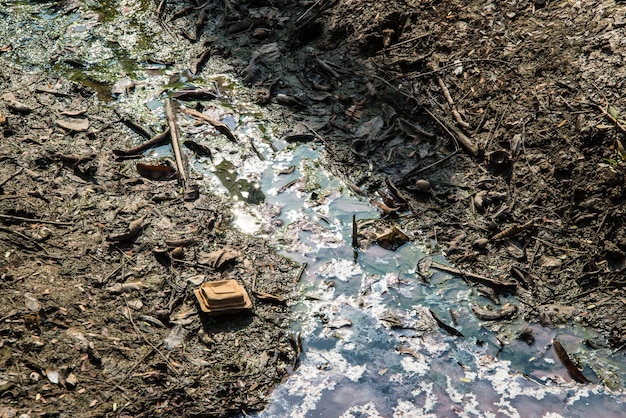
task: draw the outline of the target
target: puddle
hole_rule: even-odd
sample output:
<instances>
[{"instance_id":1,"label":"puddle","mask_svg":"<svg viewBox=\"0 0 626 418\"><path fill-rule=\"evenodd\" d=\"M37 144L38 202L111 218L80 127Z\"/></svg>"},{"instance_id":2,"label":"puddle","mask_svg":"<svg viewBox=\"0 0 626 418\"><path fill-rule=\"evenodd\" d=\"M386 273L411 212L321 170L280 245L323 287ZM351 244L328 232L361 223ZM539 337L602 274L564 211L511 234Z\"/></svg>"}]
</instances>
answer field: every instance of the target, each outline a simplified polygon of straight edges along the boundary
<instances>
[{"instance_id":1,"label":"puddle","mask_svg":"<svg viewBox=\"0 0 626 418\"><path fill-rule=\"evenodd\" d=\"M274 134L280 128L264 110L233 98L242 87L220 70L224 65L210 60L204 78L189 80L181 68L161 67L155 72L147 67L148 56L170 62L193 53L175 48L156 51L148 41L150 36L163 36L159 29L140 22L148 3L126 0L119 6L128 12L136 26L126 26L115 8L92 9L93 15L59 14L52 4L34 9L31 3L0 2L3 7L11 7L11 13L0 12L0 34L10 34L15 65L54 69L63 75L94 86L104 100L110 100L110 87L126 76L136 84L132 93L117 98L116 107L152 127L163 123L162 95L164 88L178 82L220 87L222 99L208 103L207 114L233 129L241 145L233 144L210 127L180 116L183 137L210 147L213 157L196 159L188 152L193 177L201 180L203 190L231 195L233 201L234 225L243 231L270 239L286 256L307 265L301 280L301 296L295 305L294 333L300 333L304 350L299 368L275 390L267 410L257 416L331 417L497 416L582 416L602 407L602 417L623 416L624 398L621 388L626 380L625 351L614 354L609 349L589 349L582 341L598 338L587 330L575 327L548 329L530 324L535 340L531 346L515 338L528 325L520 319L494 324L477 321L469 304L487 304L461 278L434 272L426 284L416 274L417 262L430 252L428 243L409 243L392 252L375 245L354 252L351 244L353 215L361 222L378 217L378 212L367 200L358 197L324 169L323 150L319 144L288 144ZM594 382L583 386L572 381L551 347L553 338L559 338L571 356L587 366L582 372ZM449 335L432 320L429 310L463 333L464 338ZM157 158L170 154L167 146L149 152ZM504 302L519 304L514 297Z\"/></svg>"}]
</instances>

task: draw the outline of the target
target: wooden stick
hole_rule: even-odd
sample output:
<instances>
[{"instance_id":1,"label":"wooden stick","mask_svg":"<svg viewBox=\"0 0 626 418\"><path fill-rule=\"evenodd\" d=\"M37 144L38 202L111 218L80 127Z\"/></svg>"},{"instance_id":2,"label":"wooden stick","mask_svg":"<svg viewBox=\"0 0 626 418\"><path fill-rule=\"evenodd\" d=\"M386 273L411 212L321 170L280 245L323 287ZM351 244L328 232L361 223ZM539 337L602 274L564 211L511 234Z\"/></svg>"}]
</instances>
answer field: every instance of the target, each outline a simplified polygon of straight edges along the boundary
<instances>
[{"instance_id":1,"label":"wooden stick","mask_svg":"<svg viewBox=\"0 0 626 418\"><path fill-rule=\"evenodd\" d=\"M426 108L423 109L439 123L444 127L444 129L450 133L452 133L456 136L455 139L473 156L477 156L479 151L477 146L473 142L471 139L464 134L455 126L444 119L441 120Z\"/></svg>"},{"instance_id":2,"label":"wooden stick","mask_svg":"<svg viewBox=\"0 0 626 418\"><path fill-rule=\"evenodd\" d=\"M457 109L456 105L452 98L448 89L441 77L437 77L437 79L444 96L449 104L451 111L456 120L458 124L466 129L471 129L471 126L467 122L463 120L460 114Z\"/></svg>"},{"instance_id":3,"label":"wooden stick","mask_svg":"<svg viewBox=\"0 0 626 418\"><path fill-rule=\"evenodd\" d=\"M0 188L13 178L20 174L24 169L24 167L20 167L17 171L0 182Z\"/></svg>"},{"instance_id":4,"label":"wooden stick","mask_svg":"<svg viewBox=\"0 0 626 418\"><path fill-rule=\"evenodd\" d=\"M165 102L166 115L168 122L171 140L176 162L179 180L183 189L186 189L187 183L187 172L182 160L182 155L180 145L179 129L176 121L176 117L171 100L169 97Z\"/></svg>"},{"instance_id":5,"label":"wooden stick","mask_svg":"<svg viewBox=\"0 0 626 418\"><path fill-rule=\"evenodd\" d=\"M505 281L500 281L476 274L444 265L433 261L432 263L432 267L453 274L459 275L468 279L472 281L486 285L490 287L496 288L500 288L509 291L514 291L517 286L517 282Z\"/></svg>"},{"instance_id":6,"label":"wooden stick","mask_svg":"<svg viewBox=\"0 0 626 418\"><path fill-rule=\"evenodd\" d=\"M619 130L625 133L626 133L626 127L625 127L612 115L605 109L601 106L600 105L596 105L597 107L603 114L606 117L612 122L614 123Z\"/></svg>"},{"instance_id":7,"label":"wooden stick","mask_svg":"<svg viewBox=\"0 0 626 418\"><path fill-rule=\"evenodd\" d=\"M61 222L38 219L28 218L17 216L8 215L0 214L0 218L4 219L20 221L32 223L37 223L48 224L58 226L72 226L74 223Z\"/></svg>"},{"instance_id":8,"label":"wooden stick","mask_svg":"<svg viewBox=\"0 0 626 418\"><path fill-rule=\"evenodd\" d=\"M124 150L113 150L113 153L118 156L123 156L136 155L141 153L146 150L156 146L160 145L166 141L170 131L169 127L163 132L158 134L132 148Z\"/></svg>"}]
</instances>

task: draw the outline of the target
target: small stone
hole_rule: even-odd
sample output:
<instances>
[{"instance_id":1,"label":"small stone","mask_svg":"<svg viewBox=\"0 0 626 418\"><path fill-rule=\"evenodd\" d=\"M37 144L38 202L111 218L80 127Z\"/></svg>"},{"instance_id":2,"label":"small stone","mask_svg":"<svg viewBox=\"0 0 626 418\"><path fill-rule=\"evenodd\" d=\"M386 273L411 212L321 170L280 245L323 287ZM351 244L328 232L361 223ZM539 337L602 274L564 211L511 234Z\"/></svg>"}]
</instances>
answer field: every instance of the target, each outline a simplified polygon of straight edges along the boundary
<instances>
[{"instance_id":1,"label":"small stone","mask_svg":"<svg viewBox=\"0 0 626 418\"><path fill-rule=\"evenodd\" d=\"M431 186L429 180L425 179L420 179L416 181L416 186L418 190L422 191L426 191L430 190Z\"/></svg>"},{"instance_id":2,"label":"small stone","mask_svg":"<svg viewBox=\"0 0 626 418\"><path fill-rule=\"evenodd\" d=\"M473 244L476 248L482 249L486 248L487 244L489 243L489 239L485 238L480 238L476 240L475 240Z\"/></svg>"}]
</instances>

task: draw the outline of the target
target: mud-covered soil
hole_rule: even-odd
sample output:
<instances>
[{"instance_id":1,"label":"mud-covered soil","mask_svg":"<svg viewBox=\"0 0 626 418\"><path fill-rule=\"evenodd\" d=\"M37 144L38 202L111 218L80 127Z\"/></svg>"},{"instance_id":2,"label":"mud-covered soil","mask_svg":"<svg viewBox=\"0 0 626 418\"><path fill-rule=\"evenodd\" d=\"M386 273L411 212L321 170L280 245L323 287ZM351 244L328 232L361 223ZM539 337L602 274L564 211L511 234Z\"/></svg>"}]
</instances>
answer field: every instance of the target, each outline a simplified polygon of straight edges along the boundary
<instances>
[{"instance_id":1,"label":"mud-covered soil","mask_svg":"<svg viewBox=\"0 0 626 418\"><path fill-rule=\"evenodd\" d=\"M0 161L2 185L0 200L1 297L0 354L2 414L26 413L39 416L225 416L264 408L271 390L296 363L297 340L288 334L289 310L280 300L254 299L253 291L292 299L298 278L299 266L275 254L262 240L236 232L230 225L231 205L202 186L198 200L184 199L176 180L158 181L139 175L136 159L118 159L113 151L129 147L129 137L136 136L111 109L98 102L92 92L70 82L19 74L20 85L8 86L13 79L3 78L3 84L16 98L4 97ZM254 301L252 312L210 317L201 313L193 291L202 283L233 278L245 287Z\"/></svg>"},{"instance_id":2,"label":"mud-covered soil","mask_svg":"<svg viewBox=\"0 0 626 418\"><path fill-rule=\"evenodd\" d=\"M343 174L353 190L369 197L380 207L386 222L396 223L415 238L432 240L461 270L495 280L496 287L475 286L497 304L499 283L515 281L524 317L552 326L575 321L597 329L607 340L594 342L622 349L625 341L624 290L626 255L624 149L626 5L602 0L540 2L424 1L298 1L267 2L160 2L153 15L174 38L230 62L255 99L289 122L291 139L323 141L338 174ZM274 255L264 243L229 229L229 205L201 186L198 200L184 200L176 181L155 181L137 174L136 160L117 159L113 152L141 139L93 91L53 75L23 73L0 68L0 250L0 320L0 397L5 414L100 416L221 416L262 409L272 388L296 362L297 343L287 336L288 307L254 300L254 313L214 320L198 314L193 290L203 281L232 277L250 289L290 297L298 279L298 266ZM235 256L228 264L217 263L207 255L218 250ZM222 25L208 28L202 15L220 16ZM0 44L0 60L11 54L10 46ZM188 63L201 73L201 60Z\"/></svg>"},{"instance_id":3,"label":"mud-covered soil","mask_svg":"<svg viewBox=\"0 0 626 418\"><path fill-rule=\"evenodd\" d=\"M371 196L391 222L396 218L419 239L430 238L463 270L502 282L516 281L525 317L552 326L573 321L594 327L607 338L601 343L620 348L625 340L624 289L626 258L625 200L624 99L626 8L613 1L547 2L418 2L326 1L303 4L295 9L234 5L224 26L237 46L225 51L215 44L216 52L241 59L242 76L264 99L291 110L294 120L305 120L293 130L322 140L339 168L358 191ZM499 296L490 289L477 288L497 303ZM275 41L281 57L266 52ZM249 23L250 29L236 34L242 23Z\"/></svg>"}]
</instances>

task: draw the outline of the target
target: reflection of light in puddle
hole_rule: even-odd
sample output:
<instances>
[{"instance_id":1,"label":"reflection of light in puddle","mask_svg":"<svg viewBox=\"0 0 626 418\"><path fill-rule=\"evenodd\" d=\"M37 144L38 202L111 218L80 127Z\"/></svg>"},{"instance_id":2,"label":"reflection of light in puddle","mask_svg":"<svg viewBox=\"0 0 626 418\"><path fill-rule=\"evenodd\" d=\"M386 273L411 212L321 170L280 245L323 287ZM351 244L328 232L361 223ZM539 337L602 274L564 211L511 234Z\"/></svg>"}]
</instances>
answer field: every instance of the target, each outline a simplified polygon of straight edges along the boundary
<instances>
[{"instance_id":1,"label":"reflection of light in puddle","mask_svg":"<svg viewBox=\"0 0 626 418\"><path fill-rule=\"evenodd\" d=\"M254 234L261 230L262 224L259 218L255 216L248 210L246 210L239 206L235 206L232 210L234 217L233 225L237 228L243 232L247 234Z\"/></svg>"}]
</instances>

